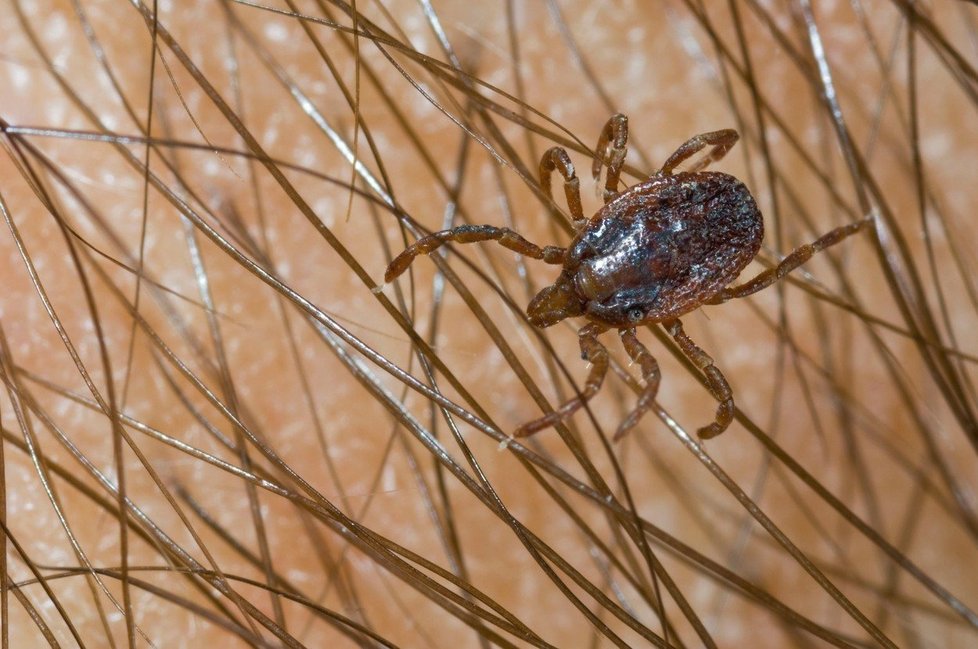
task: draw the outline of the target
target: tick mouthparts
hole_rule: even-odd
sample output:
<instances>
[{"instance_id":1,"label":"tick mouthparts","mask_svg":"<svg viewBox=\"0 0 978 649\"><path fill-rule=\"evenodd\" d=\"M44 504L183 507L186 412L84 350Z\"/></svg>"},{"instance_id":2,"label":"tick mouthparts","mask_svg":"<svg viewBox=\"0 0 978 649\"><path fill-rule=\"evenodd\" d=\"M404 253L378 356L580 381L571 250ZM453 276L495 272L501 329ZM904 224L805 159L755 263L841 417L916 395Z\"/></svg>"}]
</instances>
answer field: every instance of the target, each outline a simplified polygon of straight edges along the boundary
<instances>
[{"instance_id":1,"label":"tick mouthparts","mask_svg":"<svg viewBox=\"0 0 978 649\"><path fill-rule=\"evenodd\" d=\"M527 315L531 324L539 328L549 327L566 318L582 315L584 311L583 302L571 282L558 281L558 282L541 290L531 301L527 308Z\"/></svg>"}]
</instances>

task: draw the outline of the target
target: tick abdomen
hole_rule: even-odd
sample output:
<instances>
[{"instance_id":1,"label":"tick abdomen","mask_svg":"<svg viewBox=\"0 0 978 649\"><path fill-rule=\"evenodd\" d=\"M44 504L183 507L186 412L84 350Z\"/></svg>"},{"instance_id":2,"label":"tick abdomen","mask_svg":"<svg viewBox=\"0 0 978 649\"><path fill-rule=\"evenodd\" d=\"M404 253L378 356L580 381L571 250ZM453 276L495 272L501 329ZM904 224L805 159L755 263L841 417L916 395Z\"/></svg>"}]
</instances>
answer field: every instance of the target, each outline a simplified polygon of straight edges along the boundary
<instances>
[{"instance_id":1,"label":"tick abdomen","mask_svg":"<svg viewBox=\"0 0 978 649\"><path fill-rule=\"evenodd\" d=\"M741 182L730 175L714 172L696 172L654 177L622 194L597 213L572 246L571 258L580 263L575 281L588 302L586 310L593 319L616 325L624 322L628 312L640 309L646 322L675 318L695 308L732 281L758 252L763 235L763 222L751 194Z\"/></svg>"}]
</instances>

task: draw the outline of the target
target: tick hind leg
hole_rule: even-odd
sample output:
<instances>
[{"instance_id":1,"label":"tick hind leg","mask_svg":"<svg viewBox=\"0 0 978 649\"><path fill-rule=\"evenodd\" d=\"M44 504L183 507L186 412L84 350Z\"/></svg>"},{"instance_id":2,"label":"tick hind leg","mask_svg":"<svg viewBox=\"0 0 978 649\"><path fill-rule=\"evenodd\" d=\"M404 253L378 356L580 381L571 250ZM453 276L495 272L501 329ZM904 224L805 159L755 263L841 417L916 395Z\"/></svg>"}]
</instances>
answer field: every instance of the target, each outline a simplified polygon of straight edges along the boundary
<instances>
[{"instance_id":1,"label":"tick hind leg","mask_svg":"<svg viewBox=\"0 0 978 649\"><path fill-rule=\"evenodd\" d=\"M645 386L639 397L636 407L619 426L614 436L615 441L621 439L630 429L634 427L645 413L650 409L659 389L661 375L657 361L648 350L638 339L634 328L621 330L620 334L623 345L630 358L640 365Z\"/></svg>"},{"instance_id":2,"label":"tick hind leg","mask_svg":"<svg viewBox=\"0 0 978 649\"><path fill-rule=\"evenodd\" d=\"M514 231L508 228L502 228L486 225L463 225L452 229L436 232L421 238L404 250L390 263L385 272L385 283L389 283L405 271L417 256L429 254L448 242L469 243L492 240L509 249L529 257L552 264L563 265L566 249L555 246L540 247L530 242Z\"/></svg>"},{"instance_id":3,"label":"tick hind leg","mask_svg":"<svg viewBox=\"0 0 978 649\"><path fill-rule=\"evenodd\" d=\"M604 204L610 202L618 193L618 187L621 171L627 151L628 127L627 117L620 113L612 116L604 126L598 140L596 150L597 156L592 163L592 175L595 181L599 180L602 164L608 167L603 195Z\"/></svg>"},{"instance_id":4,"label":"tick hind leg","mask_svg":"<svg viewBox=\"0 0 978 649\"><path fill-rule=\"evenodd\" d=\"M694 343L684 331L681 323L678 319L664 323L667 330L673 337L685 356L699 368L706 376L711 394L720 402L716 412L716 417L714 422L698 430L699 438L706 439L715 437L725 431L733 419L734 409L734 403L730 387L722 373L714 364L713 359Z\"/></svg>"},{"instance_id":5,"label":"tick hind leg","mask_svg":"<svg viewBox=\"0 0 978 649\"><path fill-rule=\"evenodd\" d=\"M714 147L694 165L688 170L692 172L701 171L712 163L724 157L740 138L736 130L729 129L703 133L692 137L677 149L667 160L658 173L667 176L672 174L673 170L689 158L708 146Z\"/></svg>"},{"instance_id":6,"label":"tick hind leg","mask_svg":"<svg viewBox=\"0 0 978 649\"><path fill-rule=\"evenodd\" d=\"M597 340L597 336L608 329L603 326L593 323L587 325L580 330L579 337L580 347L583 359L589 361L592 365L586 380L584 388L578 396L568 401L555 411L545 416L522 425L514 431L513 437L525 437L552 426L577 411L592 397L599 391L608 369L608 356L607 349Z\"/></svg>"},{"instance_id":7,"label":"tick hind leg","mask_svg":"<svg viewBox=\"0 0 978 649\"><path fill-rule=\"evenodd\" d=\"M742 298L757 292L773 284L809 260L812 256L825 249L838 243L873 223L871 219L865 219L832 230L815 241L797 248L784 258L776 267L765 270L750 280L742 284L721 290L718 294L707 302L711 304L718 304L734 298Z\"/></svg>"}]
</instances>

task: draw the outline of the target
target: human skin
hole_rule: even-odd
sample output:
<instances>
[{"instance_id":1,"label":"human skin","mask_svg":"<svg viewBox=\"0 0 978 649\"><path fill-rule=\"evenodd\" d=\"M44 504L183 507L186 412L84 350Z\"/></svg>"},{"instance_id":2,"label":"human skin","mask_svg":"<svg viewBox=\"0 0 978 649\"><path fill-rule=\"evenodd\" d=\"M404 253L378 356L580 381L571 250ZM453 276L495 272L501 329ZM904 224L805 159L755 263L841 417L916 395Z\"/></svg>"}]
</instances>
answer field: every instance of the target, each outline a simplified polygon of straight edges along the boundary
<instances>
[{"instance_id":1,"label":"human skin","mask_svg":"<svg viewBox=\"0 0 978 649\"><path fill-rule=\"evenodd\" d=\"M68 3L15 4L2 24L4 153L0 160L0 193L16 232L4 227L0 323L3 327L5 522L42 573L85 644L180 646L260 646L280 640L307 646L354 645L327 617L236 579L242 576L289 591L363 624L396 646L476 646L482 637L503 645L644 646L652 634L694 645L784 647L815 641L799 615L823 626L825 637L901 646L967 646L976 633L963 613L891 559L902 555L967 607L978 607L970 506L976 472L968 431L976 327L970 296L974 245L973 104L931 46L929 23L914 22L919 100L910 112L906 33L893 6L874 7L872 44L849 7L816 16L853 156L833 125L800 4L774 19L786 40L776 40L749 5L710 9L719 47L686 4L561 2L560 10L601 89L574 58L545 3L518 5L508 28L505 6L440 3L434 9L466 75L435 75L416 58L389 45L393 57L423 88L413 88L365 36L348 47L334 29L240 5L161 8L157 61L151 68L151 31L131 7L83 5L136 119L127 116ZM741 414L728 431L701 447L694 430L710 422L717 405L694 371L677 360L661 328L638 332L663 369L658 405L620 444L602 445L634 406L638 377L612 331L601 336L617 362L588 413L499 450L509 432L544 413L528 385L554 406L584 383L574 320L541 333L526 322L521 309L558 271L489 244L454 247L449 259L416 259L411 277L378 291L385 266L417 233L400 234L397 216L437 231L446 220L512 226L537 244L567 244L567 224L536 190L537 160L548 146L565 145L578 170L587 215L599 206L588 157L601 127L614 111L628 114L632 141L623 182L638 183L693 133L736 127L743 139L716 167L750 186L766 219L765 249L742 280L833 227L877 213L882 233L861 232L758 296L690 313L682 323L728 378ZM535 641L466 619L425 577L434 571L382 547L381 539L397 543L475 586L539 636ZM316 47L329 55L355 102L384 166L372 155L361 127L356 148L360 174L261 58L266 51L344 141L353 140L355 116ZM387 6L416 49L448 62L417 6L403 2ZM41 646L44 637L9 590L4 630L13 646ZM341 328L426 385L437 384L444 402L387 372L378 360L331 342ZM570 590L596 617L590 620L552 580L559 555L610 599ZM94 387L88 388L30 280L18 237ZM962 5L935 16L937 30L964 52L973 10ZM22 590L66 646L72 633L36 584ZM116 483L121 456L125 494L136 506L121 525L115 494L91 477L96 468ZM707 574L694 549L733 571L763 604ZM905 278L919 270L928 312L941 324L940 291L951 326L930 330ZM664 564L657 589L629 508L650 524L648 551ZM15 583L33 578L8 539L7 572ZM222 460L151 440L134 420ZM700 631L660 580L667 573L704 625ZM409 344L413 334L431 342L432 379ZM163 594L186 598L234 624L231 630ZM61 466L104 498L94 503L57 473ZM55 202L47 205L18 161L29 161ZM36 439L46 464L36 466L15 442ZM149 119L152 127L151 179L141 173ZM373 3L358 9L400 39ZM85 562L104 570L100 584L73 571ZM98 413L58 390L105 401ZM57 441L41 412L73 442L74 452ZM165 36L170 34L200 71L192 73ZM664 592L668 631L650 602ZM29 41L34 29L60 81ZM170 552L149 519L188 554ZM751 57L748 71L738 44L738 20ZM554 177L556 209L567 213L559 177ZM555 551L546 563L528 531ZM202 591L175 569L201 573ZM689 547L666 551L664 533ZM206 97L206 78L227 106ZM349 29L355 22L334 8L334 18ZM100 143L79 132L113 134ZM825 493L799 478L804 469Z\"/></svg>"}]
</instances>

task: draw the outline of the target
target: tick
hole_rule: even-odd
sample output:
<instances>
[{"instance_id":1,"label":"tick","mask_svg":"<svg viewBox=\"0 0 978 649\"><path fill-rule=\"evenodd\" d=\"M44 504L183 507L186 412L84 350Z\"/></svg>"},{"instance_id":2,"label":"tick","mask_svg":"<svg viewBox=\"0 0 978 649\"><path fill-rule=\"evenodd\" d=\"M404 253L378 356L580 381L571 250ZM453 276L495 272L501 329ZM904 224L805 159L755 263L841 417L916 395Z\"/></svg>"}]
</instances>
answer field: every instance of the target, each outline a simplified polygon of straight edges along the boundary
<instances>
[{"instance_id":1,"label":"tick","mask_svg":"<svg viewBox=\"0 0 978 649\"><path fill-rule=\"evenodd\" d=\"M735 413L731 387L712 359L687 336L679 318L697 308L751 295L773 284L821 250L846 238L871 223L868 219L834 229L813 242L795 249L778 264L739 285L730 285L758 253L763 237L763 220L752 194L742 182L731 175L703 169L722 158L740 138L736 131L730 129L698 134L679 147L657 172L641 183L618 192L619 180L627 149L627 117L618 113L607 122L599 138L591 175L598 180L602 166L607 166L603 207L588 220L583 215L578 177L566 150L557 146L545 152L540 164L540 187L552 203L551 177L555 170L563 177L565 194L576 234L568 247L536 246L511 229L484 225L464 225L422 237L397 256L386 269L385 282L392 282L420 255L428 255L446 242L467 243L491 240L525 256L563 267L557 280L534 296L526 311L530 324L544 329L570 317L583 317L589 322L579 330L581 356L592 364L582 392L555 411L519 427L513 435L520 438L551 426L575 412L599 391L609 365L608 351L597 337L610 329L617 329L627 355L640 366L645 386L634 409L619 426L614 437L619 440L651 407L661 380L657 361L635 335L638 326L661 324L674 339L680 350L704 375L713 397L719 402L714 421L698 430L701 439L716 437L728 427ZM675 172L680 164L709 146L709 151L686 171Z\"/></svg>"}]
</instances>

